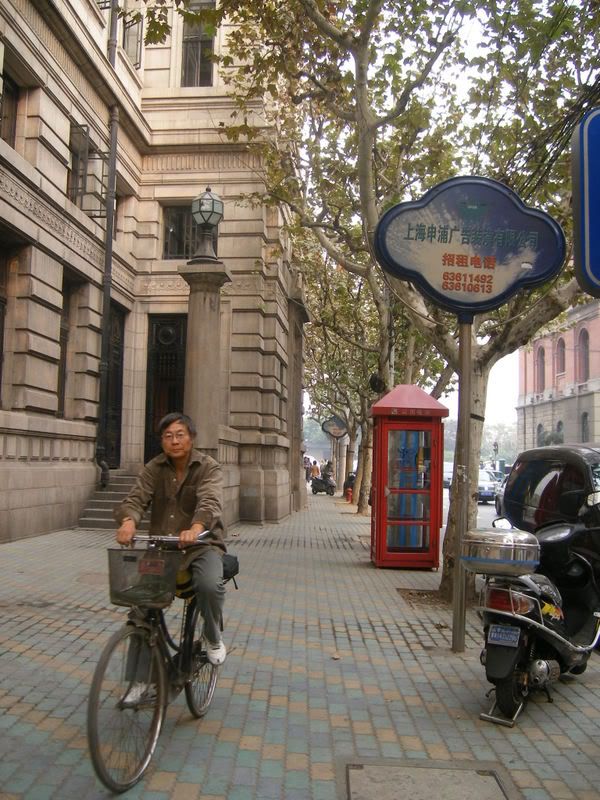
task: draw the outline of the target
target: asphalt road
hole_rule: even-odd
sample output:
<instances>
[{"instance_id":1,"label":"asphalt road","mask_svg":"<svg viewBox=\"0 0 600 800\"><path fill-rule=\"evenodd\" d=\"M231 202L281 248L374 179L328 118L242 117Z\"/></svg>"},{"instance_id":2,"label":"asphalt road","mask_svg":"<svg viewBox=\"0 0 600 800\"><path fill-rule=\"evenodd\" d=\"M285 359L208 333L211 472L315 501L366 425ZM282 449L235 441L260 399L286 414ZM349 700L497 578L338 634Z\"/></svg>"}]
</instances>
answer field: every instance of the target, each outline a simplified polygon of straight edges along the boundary
<instances>
[{"instance_id":1,"label":"asphalt road","mask_svg":"<svg viewBox=\"0 0 600 800\"><path fill-rule=\"evenodd\" d=\"M478 510L477 527L482 528L492 527L492 522L497 516L493 502L484 503L478 503ZM449 504L448 489L443 489L443 521L445 526L446 522Z\"/></svg>"}]
</instances>

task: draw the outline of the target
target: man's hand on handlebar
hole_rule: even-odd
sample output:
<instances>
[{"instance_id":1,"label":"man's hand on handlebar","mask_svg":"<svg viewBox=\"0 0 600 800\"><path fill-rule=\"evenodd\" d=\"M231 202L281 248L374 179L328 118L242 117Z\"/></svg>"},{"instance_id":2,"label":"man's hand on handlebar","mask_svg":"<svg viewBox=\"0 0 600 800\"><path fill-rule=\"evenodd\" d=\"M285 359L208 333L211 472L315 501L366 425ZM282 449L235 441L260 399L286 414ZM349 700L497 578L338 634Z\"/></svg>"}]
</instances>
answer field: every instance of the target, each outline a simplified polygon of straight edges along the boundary
<instances>
[{"instance_id":1,"label":"man's hand on handlebar","mask_svg":"<svg viewBox=\"0 0 600 800\"><path fill-rule=\"evenodd\" d=\"M131 546L134 537L136 532L136 524L134 520L130 518L126 518L122 521L121 525L117 531L116 538L118 543L124 546Z\"/></svg>"},{"instance_id":2,"label":"man's hand on handlebar","mask_svg":"<svg viewBox=\"0 0 600 800\"><path fill-rule=\"evenodd\" d=\"M205 529L203 525L195 522L189 529L181 531L179 535L179 546L183 548L189 545L197 544L197 538Z\"/></svg>"}]
</instances>

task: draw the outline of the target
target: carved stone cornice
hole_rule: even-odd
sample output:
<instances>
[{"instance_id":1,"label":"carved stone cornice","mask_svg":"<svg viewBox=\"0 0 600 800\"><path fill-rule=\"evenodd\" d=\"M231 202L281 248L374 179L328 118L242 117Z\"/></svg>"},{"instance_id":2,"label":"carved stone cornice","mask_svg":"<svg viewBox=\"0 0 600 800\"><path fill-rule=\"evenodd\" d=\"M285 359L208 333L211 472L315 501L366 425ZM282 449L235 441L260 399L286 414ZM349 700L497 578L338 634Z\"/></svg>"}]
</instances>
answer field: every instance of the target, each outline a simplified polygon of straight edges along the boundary
<instances>
[{"instance_id":1,"label":"carved stone cornice","mask_svg":"<svg viewBox=\"0 0 600 800\"><path fill-rule=\"evenodd\" d=\"M81 255L95 267L103 271L104 265L104 250L96 244L93 240L33 192L0 166L0 196L34 221L41 228Z\"/></svg>"},{"instance_id":2,"label":"carved stone cornice","mask_svg":"<svg viewBox=\"0 0 600 800\"><path fill-rule=\"evenodd\" d=\"M162 172L202 172L228 170L240 170L244 171L255 170L260 167L260 158L252 152L237 152L227 151L213 151L201 153L170 153L148 155L143 158L143 173Z\"/></svg>"},{"instance_id":3,"label":"carved stone cornice","mask_svg":"<svg viewBox=\"0 0 600 800\"><path fill-rule=\"evenodd\" d=\"M118 263L113 260L112 269L112 284L122 289L133 295L135 286L135 277L130 270L129 270L123 265Z\"/></svg>"}]
</instances>

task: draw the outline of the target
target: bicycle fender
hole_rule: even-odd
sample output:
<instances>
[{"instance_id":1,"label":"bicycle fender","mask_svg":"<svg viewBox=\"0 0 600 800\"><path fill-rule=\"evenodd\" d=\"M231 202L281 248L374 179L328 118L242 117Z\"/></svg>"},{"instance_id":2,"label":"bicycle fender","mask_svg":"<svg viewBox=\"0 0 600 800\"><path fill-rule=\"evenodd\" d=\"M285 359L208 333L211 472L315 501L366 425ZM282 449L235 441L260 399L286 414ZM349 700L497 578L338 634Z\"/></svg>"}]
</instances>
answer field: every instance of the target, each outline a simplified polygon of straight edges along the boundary
<instances>
[{"instance_id":1,"label":"bicycle fender","mask_svg":"<svg viewBox=\"0 0 600 800\"><path fill-rule=\"evenodd\" d=\"M514 672L517 665L522 654L522 648L518 647L514 648L495 644L488 644L486 650L485 667L487 680L492 683L506 679Z\"/></svg>"}]
</instances>

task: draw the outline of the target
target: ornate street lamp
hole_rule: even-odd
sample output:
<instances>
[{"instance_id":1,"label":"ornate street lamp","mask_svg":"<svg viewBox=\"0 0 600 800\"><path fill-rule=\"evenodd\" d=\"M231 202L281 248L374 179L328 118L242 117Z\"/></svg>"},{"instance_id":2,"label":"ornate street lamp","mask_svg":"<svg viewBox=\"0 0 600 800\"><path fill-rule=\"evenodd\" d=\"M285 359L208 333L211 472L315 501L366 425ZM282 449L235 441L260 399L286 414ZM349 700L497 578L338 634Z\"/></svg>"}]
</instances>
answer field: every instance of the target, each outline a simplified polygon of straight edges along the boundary
<instances>
[{"instance_id":1,"label":"ornate street lamp","mask_svg":"<svg viewBox=\"0 0 600 800\"><path fill-rule=\"evenodd\" d=\"M222 219L224 205L222 200L208 186L205 192L201 194L192 201L191 209L194 220L200 227L200 237L197 251L190 262L191 264L208 260L217 261L213 245L213 236L214 230Z\"/></svg>"}]
</instances>

